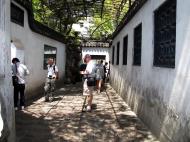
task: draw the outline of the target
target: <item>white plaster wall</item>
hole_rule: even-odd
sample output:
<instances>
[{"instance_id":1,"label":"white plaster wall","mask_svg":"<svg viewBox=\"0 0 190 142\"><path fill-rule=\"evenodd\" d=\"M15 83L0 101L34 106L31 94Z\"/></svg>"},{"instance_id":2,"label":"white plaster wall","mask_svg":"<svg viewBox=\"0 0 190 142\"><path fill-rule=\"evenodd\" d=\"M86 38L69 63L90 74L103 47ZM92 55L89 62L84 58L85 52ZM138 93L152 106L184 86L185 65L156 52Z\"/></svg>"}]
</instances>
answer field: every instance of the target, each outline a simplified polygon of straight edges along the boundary
<instances>
[{"instance_id":1,"label":"white plaster wall","mask_svg":"<svg viewBox=\"0 0 190 142\"><path fill-rule=\"evenodd\" d=\"M21 26L14 23L11 23L11 38L13 41L19 41L22 45L24 49L24 62L27 66L29 68L30 74L27 78L27 92L31 92L31 90L34 90L39 87L43 85L45 81L47 70L43 70L44 52L44 44L57 48L57 58L56 65L58 66L59 70L60 79L63 79L65 72L66 53L65 52L65 44L62 43L39 34L34 32L29 28L27 11L16 3L14 1L14 5L15 4L24 10L24 27Z\"/></svg>"},{"instance_id":2,"label":"white plaster wall","mask_svg":"<svg viewBox=\"0 0 190 142\"><path fill-rule=\"evenodd\" d=\"M10 44L10 0L0 0L0 58L1 56L0 65L0 141L3 141L14 142L15 136L15 121L14 116L13 101L13 97L12 88L13 90L11 79L11 68L10 64L11 60L11 56L10 51L11 51ZM3 132L2 130L3 127Z\"/></svg>"},{"instance_id":3,"label":"white plaster wall","mask_svg":"<svg viewBox=\"0 0 190 142\"><path fill-rule=\"evenodd\" d=\"M105 55L106 57L105 61L108 62L109 62L110 58L109 60L109 52L110 48L103 48L95 47L97 48L93 47L91 48L89 47L84 47L82 50L82 57L83 59L86 54L95 55Z\"/></svg>"},{"instance_id":4,"label":"white plaster wall","mask_svg":"<svg viewBox=\"0 0 190 142\"><path fill-rule=\"evenodd\" d=\"M143 7L125 27L121 31L114 39L112 46L115 46L115 64L116 64L116 58L117 42L120 41L120 64L111 66L111 81L113 86L126 101L130 104L132 108L143 120L162 141L169 141L169 140L178 142L189 141L188 131L190 130L190 102L189 104L190 96L190 58L189 54L190 36L190 0L177 0L177 11L176 44L176 56L175 61L176 65L175 69L155 67L153 65L154 39L154 18L154 11L166 0L149 0ZM142 21L142 49L141 66L132 66L133 56L133 36L134 28ZM128 33L128 61L127 66L122 66L123 39ZM110 54L112 57L112 48Z\"/></svg>"}]
</instances>

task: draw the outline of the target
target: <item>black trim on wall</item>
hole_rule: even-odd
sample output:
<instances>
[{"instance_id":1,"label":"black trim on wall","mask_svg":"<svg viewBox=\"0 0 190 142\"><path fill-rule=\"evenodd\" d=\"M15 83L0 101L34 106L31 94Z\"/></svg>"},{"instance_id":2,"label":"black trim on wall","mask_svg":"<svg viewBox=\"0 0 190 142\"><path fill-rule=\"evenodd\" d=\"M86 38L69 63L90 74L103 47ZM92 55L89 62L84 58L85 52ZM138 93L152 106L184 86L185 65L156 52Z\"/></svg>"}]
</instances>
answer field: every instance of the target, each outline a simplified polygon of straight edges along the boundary
<instances>
[{"instance_id":1,"label":"black trim on wall","mask_svg":"<svg viewBox=\"0 0 190 142\"><path fill-rule=\"evenodd\" d=\"M106 55L91 55L91 59L94 60L98 60L96 61L101 60L105 60L106 59Z\"/></svg>"},{"instance_id":2,"label":"black trim on wall","mask_svg":"<svg viewBox=\"0 0 190 142\"><path fill-rule=\"evenodd\" d=\"M17 6L15 4L11 3L11 22L13 22L23 27L24 27L24 10L23 10Z\"/></svg>"},{"instance_id":3,"label":"black trim on wall","mask_svg":"<svg viewBox=\"0 0 190 142\"><path fill-rule=\"evenodd\" d=\"M154 63L153 61L154 66L160 67L175 68L175 57L176 39L176 7L177 3L176 0L168 0L162 4L154 13Z\"/></svg>"},{"instance_id":4,"label":"black trim on wall","mask_svg":"<svg viewBox=\"0 0 190 142\"><path fill-rule=\"evenodd\" d=\"M134 32L134 48L133 61L133 65L140 66L141 64L141 55L142 41L142 23L140 24L139 25L135 27Z\"/></svg>"},{"instance_id":5,"label":"black trim on wall","mask_svg":"<svg viewBox=\"0 0 190 142\"><path fill-rule=\"evenodd\" d=\"M116 65L119 65L119 61L120 53L120 42L118 42L117 45L117 58Z\"/></svg>"},{"instance_id":6,"label":"black trim on wall","mask_svg":"<svg viewBox=\"0 0 190 142\"><path fill-rule=\"evenodd\" d=\"M123 65L127 65L127 61L128 47L128 35L126 35L123 39Z\"/></svg>"},{"instance_id":7,"label":"black trim on wall","mask_svg":"<svg viewBox=\"0 0 190 142\"><path fill-rule=\"evenodd\" d=\"M113 46L112 49L112 65L114 65L114 60L115 56L114 58L115 54L115 46Z\"/></svg>"}]
</instances>

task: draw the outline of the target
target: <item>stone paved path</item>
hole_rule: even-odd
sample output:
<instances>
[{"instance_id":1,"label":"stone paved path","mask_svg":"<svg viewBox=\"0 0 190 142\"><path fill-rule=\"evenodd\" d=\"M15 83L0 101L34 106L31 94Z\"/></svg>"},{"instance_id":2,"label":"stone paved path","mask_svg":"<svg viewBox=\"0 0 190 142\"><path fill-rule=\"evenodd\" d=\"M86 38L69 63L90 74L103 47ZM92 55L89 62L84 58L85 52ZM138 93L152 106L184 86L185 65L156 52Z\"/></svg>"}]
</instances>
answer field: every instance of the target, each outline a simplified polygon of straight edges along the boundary
<instances>
[{"instance_id":1,"label":"stone paved path","mask_svg":"<svg viewBox=\"0 0 190 142\"><path fill-rule=\"evenodd\" d=\"M130 109L126 103L121 99L108 84L106 88L100 95L96 94L94 97L93 106L94 108L92 112L81 112L83 103L85 98L82 94L81 83L76 85L64 85L64 87L56 91L56 96L54 101L50 103L44 101L44 97L34 102L25 109L26 110L16 112L16 128L17 142L158 142L154 136L147 129L142 123Z\"/></svg>"}]
</instances>

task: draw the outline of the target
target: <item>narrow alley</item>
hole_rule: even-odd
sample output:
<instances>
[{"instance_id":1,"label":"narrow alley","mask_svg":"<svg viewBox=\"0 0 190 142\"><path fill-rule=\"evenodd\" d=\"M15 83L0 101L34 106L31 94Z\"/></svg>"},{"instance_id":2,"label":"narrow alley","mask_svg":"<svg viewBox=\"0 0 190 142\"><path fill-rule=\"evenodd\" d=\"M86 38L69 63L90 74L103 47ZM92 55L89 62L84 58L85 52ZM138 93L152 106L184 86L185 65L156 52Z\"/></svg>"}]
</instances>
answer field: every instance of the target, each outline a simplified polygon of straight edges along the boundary
<instances>
[{"instance_id":1,"label":"narrow alley","mask_svg":"<svg viewBox=\"0 0 190 142\"><path fill-rule=\"evenodd\" d=\"M16 132L17 142L157 142L156 138L150 132L130 109L128 105L123 101L108 84L102 93L94 96L93 108L92 112L88 112L82 111L83 105L85 98L82 94L82 85L79 83L75 85L65 85L56 91L56 94L53 102L44 102L44 97L41 98L29 104L29 105L25 110L16 112Z\"/></svg>"},{"instance_id":2,"label":"narrow alley","mask_svg":"<svg viewBox=\"0 0 190 142\"><path fill-rule=\"evenodd\" d=\"M0 0L0 118L0 142L190 142L190 55L190 13L190 0L67 0ZM50 100L54 91L54 99L49 102L45 102ZM87 101L83 94L89 95ZM92 93L96 85L97 92ZM101 84L106 84L102 89ZM101 88L102 92L98 93Z\"/></svg>"}]
</instances>

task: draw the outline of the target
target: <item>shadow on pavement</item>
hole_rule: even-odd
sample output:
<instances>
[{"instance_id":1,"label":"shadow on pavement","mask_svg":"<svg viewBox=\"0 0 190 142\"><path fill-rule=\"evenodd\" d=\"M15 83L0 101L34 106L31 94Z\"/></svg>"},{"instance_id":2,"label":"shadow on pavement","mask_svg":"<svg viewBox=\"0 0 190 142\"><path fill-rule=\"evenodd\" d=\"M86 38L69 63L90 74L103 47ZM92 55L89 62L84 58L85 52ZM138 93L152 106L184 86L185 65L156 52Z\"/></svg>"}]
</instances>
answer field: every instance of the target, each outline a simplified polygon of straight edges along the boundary
<instances>
[{"instance_id":1,"label":"shadow on pavement","mask_svg":"<svg viewBox=\"0 0 190 142\"><path fill-rule=\"evenodd\" d=\"M53 138L52 134L51 133L51 129L49 128L48 121L31 115L32 114L28 114L21 111L18 112L17 111L15 115L16 119L16 142L32 142L32 141L36 142L40 142L44 141L48 142L48 140Z\"/></svg>"},{"instance_id":2,"label":"shadow on pavement","mask_svg":"<svg viewBox=\"0 0 190 142\"><path fill-rule=\"evenodd\" d=\"M137 117L129 114L130 110L127 106L123 104L124 102L118 99L114 92L110 92L110 101L104 92L94 96L93 108L92 112L88 112L82 113L81 111L84 100L84 96L82 96L81 91L80 85L63 86L57 91L56 100L50 103L45 103L42 98L34 102L23 111L16 111L16 122L17 142L146 142L156 142L156 140ZM109 102L112 101L112 104Z\"/></svg>"}]
</instances>

